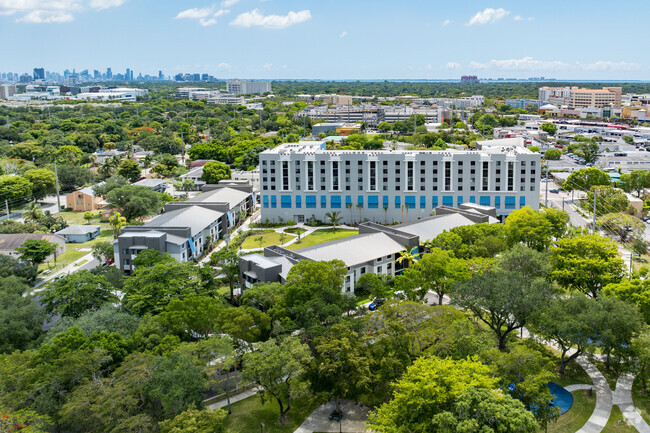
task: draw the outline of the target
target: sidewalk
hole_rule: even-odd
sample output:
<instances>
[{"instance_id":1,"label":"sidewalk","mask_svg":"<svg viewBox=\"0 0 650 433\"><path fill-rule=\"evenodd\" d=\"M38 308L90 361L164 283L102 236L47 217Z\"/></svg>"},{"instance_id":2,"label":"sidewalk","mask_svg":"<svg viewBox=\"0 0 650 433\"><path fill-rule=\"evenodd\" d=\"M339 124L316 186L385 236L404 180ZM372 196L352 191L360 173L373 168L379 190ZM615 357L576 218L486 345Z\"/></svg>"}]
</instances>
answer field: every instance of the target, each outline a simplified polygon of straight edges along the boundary
<instances>
[{"instance_id":1,"label":"sidewalk","mask_svg":"<svg viewBox=\"0 0 650 433\"><path fill-rule=\"evenodd\" d=\"M44 278L38 278L33 290L32 293L36 293L41 291L45 289L45 287L39 288L40 287L47 284L51 281L56 277L60 275L66 275L72 272L76 272L80 269L79 266L80 264L94 259L92 253L88 253L56 272Z\"/></svg>"}]
</instances>

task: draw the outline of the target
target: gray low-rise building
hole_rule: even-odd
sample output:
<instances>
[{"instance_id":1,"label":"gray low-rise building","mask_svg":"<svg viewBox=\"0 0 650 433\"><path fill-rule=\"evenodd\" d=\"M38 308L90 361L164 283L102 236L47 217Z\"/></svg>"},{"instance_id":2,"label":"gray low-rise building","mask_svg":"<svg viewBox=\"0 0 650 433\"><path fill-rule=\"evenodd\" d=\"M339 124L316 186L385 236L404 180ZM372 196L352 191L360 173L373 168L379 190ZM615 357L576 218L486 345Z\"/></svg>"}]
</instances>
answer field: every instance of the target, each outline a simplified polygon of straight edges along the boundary
<instances>
[{"instance_id":1,"label":"gray low-rise building","mask_svg":"<svg viewBox=\"0 0 650 433\"><path fill-rule=\"evenodd\" d=\"M71 225L55 233L64 238L67 243L80 243L87 242L96 238L100 235L101 231L101 227L98 225Z\"/></svg>"},{"instance_id":2,"label":"gray low-rise building","mask_svg":"<svg viewBox=\"0 0 650 433\"><path fill-rule=\"evenodd\" d=\"M438 208L437 215L428 217L408 223L392 226L388 226L367 222L359 225L359 235L352 236L296 250L290 250L277 246L269 246L264 249L264 255L258 254L245 255L240 258L240 282L243 289L249 288L257 282L277 282L284 283L291 267L302 260L323 261L342 260L348 268L343 287L344 293L353 293L356 282L365 273L393 276L400 274L403 269L403 264L397 260L403 250L408 250L417 255L420 251L421 244L454 227L484 223L494 224L500 222L496 217L496 209L468 203L463 205L459 209L443 206Z\"/></svg>"},{"instance_id":3,"label":"gray low-rise building","mask_svg":"<svg viewBox=\"0 0 650 433\"><path fill-rule=\"evenodd\" d=\"M161 179L157 179L153 178L154 179L142 179L132 184L138 186L144 186L149 188L153 191L158 192L164 192L166 188L165 182Z\"/></svg>"}]
</instances>

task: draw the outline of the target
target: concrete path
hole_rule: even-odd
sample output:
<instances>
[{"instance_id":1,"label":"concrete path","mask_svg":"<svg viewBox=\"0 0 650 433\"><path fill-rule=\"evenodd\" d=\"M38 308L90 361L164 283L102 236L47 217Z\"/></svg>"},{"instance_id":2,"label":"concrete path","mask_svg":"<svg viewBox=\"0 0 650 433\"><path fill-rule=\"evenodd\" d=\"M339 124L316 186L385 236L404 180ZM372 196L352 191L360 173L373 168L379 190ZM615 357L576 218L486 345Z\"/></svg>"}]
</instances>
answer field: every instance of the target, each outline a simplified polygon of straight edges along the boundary
<instances>
[{"instance_id":1,"label":"concrete path","mask_svg":"<svg viewBox=\"0 0 650 433\"><path fill-rule=\"evenodd\" d=\"M564 387L567 391L572 392L582 390L592 390L596 388L592 385L586 384L576 384L572 385L568 385Z\"/></svg>"},{"instance_id":2,"label":"concrete path","mask_svg":"<svg viewBox=\"0 0 650 433\"><path fill-rule=\"evenodd\" d=\"M594 388L596 392L596 405L592 414L585 425L575 433L600 433L607 424L612 408L612 393L607 381L600 371L585 357L582 356L577 359L578 364L585 370L592 380Z\"/></svg>"},{"instance_id":3,"label":"concrete path","mask_svg":"<svg viewBox=\"0 0 650 433\"><path fill-rule=\"evenodd\" d=\"M333 400L317 408L300 426L294 433L330 432L363 433L367 432L366 422L369 409L363 405L353 402L345 400L341 402L341 408L343 412L343 416L341 423L329 420L329 416L336 406Z\"/></svg>"},{"instance_id":4,"label":"concrete path","mask_svg":"<svg viewBox=\"0 0 650 433\"><path fill-rule=\"evenodd\" d=\"M64 275L84 269L88 269L84 266L81 266L82 263L87 264L86 262L97 262L92 255L92 252L81 257L58 271L51 274L44 278L39 277L36 282L34 288L33 293L35 293L44 290L44 287L41 287L52 280L56 277L60 275Z\"/></svg>"},{"instance_id":5,"label":"concrete path","mask_svg":"<svg viewBox=\"0 0 650 433\"><path fill-rule=\"evenodd\" d=\"M616 385L616 389L613 394L613 404L618 405L624 417L641 433L650 433L650 426L641 416L637 411L634 405L632 397L632 385L634 380L634 376L626 373L619 376Z\"/></svg>"},{"instance_id":6,"label":"concrete path","mask_svg":"<svg viewBox=\"0 0 650 433\"><path fill-rule=\"evenodd\" d=\"M259 387L255 387L248 390L230 397L230 403L233 404L237 402L253 396L258 393L260 389ZM220 408L225 408L228 404L228 400L226 399L206 406L206 408L213 410Z\"/></svg>"}]
</instances>

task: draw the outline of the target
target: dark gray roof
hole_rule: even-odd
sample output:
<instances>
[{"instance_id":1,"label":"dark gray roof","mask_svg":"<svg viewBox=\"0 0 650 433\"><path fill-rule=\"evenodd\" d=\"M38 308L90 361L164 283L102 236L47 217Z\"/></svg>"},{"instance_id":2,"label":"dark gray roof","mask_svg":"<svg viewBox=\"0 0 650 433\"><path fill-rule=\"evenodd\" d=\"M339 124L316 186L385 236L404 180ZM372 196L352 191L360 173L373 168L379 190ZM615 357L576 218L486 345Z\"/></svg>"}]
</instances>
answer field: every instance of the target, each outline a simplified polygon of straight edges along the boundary
<instances>
[{"instance_id":1,"label":"dark gray roof","mask_svg":"<svg viewBox=\"0 0 650 433\"><path fill-rule=\"evenodd\" d=\"M352 236L297 250L294 252L314 261L328 261L336 259L342 260L348 266L353 266L374 260L381 257L397 253L403 250L404 246L397 242L387 235L383 233L372 233Z\"/></svg>"},{"instance_id":2,"label":"dark gray roof","mask_svg":"<svg viewBox=\"0 0 650 433\"><path fill-rule=\"evenodd\" d=\"M99 225L71 225L66 228L55 233L61 235L84 235L90 233L94 233L101 229Z\"/></svg>"}]
</instances>

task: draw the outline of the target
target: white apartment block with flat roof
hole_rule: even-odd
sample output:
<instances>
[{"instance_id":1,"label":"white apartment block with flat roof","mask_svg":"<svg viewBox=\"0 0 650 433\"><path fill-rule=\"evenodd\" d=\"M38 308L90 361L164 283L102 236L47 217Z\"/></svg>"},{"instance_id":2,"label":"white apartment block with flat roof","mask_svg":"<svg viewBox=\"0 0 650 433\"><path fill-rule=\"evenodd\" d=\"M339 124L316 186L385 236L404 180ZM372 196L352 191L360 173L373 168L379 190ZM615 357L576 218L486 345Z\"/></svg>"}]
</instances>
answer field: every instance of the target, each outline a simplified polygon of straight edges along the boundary
<instances>
[{"instance_id":1,"label":"white apartment block with flat roof","mask_svg":"<svg viewBox=\"0 0 650 433\"><path fill-rule=\"evenodd\" d=\"M263 94L272 91L270 81L255 81L235 79L228 79L226 85L228 93L232 93L237 95L242 94Z\"/></svg>"},{"instance_id":2,"label":"white apartment block with flat roof","mask_svg":"<svg viewBox=\"0 0 650 433\"><path fill-rule=\"evenodd\" d=\"M541 155L518 146L489 146L482 150L408 151L327 151L323 141L307 141L298 143L287 143L260 153L260 163L262 220L276 221L280 218L303 222L313 217L327 222L327 213L338 210L344 222L371 221L381 223L404 222L428 216L439 206L457 207L466 202L495 207L498 215L506 215L527 205L538 210L541 161Z\"/></svg>"}]
</instances>

